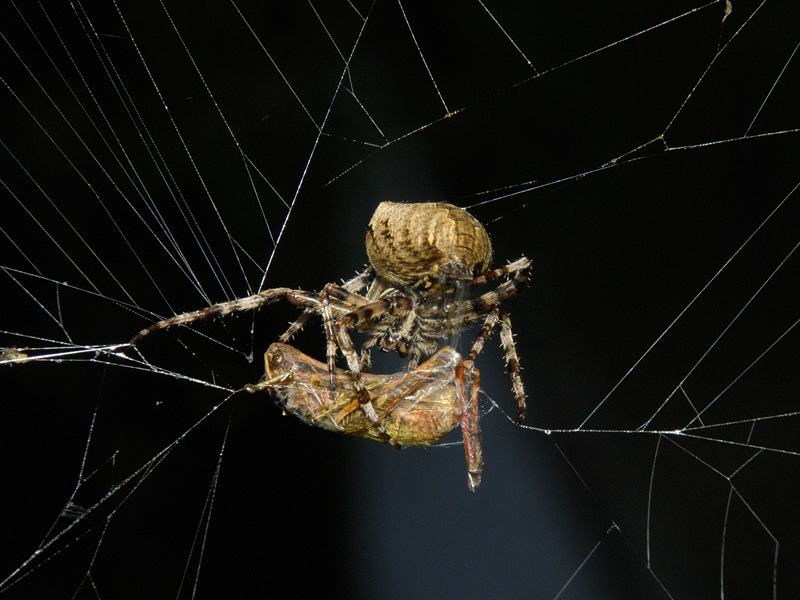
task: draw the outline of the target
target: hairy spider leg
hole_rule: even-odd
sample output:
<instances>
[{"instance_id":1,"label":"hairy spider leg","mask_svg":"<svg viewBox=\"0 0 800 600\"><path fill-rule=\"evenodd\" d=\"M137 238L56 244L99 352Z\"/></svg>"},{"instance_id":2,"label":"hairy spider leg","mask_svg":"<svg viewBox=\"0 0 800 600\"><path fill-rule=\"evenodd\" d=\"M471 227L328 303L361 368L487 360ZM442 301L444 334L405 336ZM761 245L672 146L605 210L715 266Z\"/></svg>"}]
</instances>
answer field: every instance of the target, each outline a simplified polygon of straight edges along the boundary
<instances>
[{"instance_id":1,"label":"hairy spider leg","mask_svg":"<svg viewBox=\"0 0 800 600\"><path fill-rule=\"evenodd\" d=\"M330 298L335 298L353 304L362 303L365 307L368 301L364 298L332 284L327 284L319 295L323 322L326 338L326 352L330 386L331 391L336 390L336 371L335 360L338 346L348 365L348 371L358 396L361 409L369 421L379 432L386 442L396 447L400 447L385 430L372 402L368 391L364 385L361 374L361 364L348 331L348 326L345 319L338 321L334 319L331 309Z\"/></svg>"},{"instance_id":2,"label":"hairy spider leg","mask_svg":"<svg viewBox=\"0 0 800 600\"><path fill-rule=\"evenodd\" d=\"M471 368L477 357L482 351L486 341L493 331L499 320L499 309L495 308L487 315L481 328L474 339L472 347L464 362Z\"/></svg>"},{"instance_id":3,"label":"hairy spider leg","mask_svg":"<svg viewBox=\"0 0 800 600\"><path fill-rule=\"evenodd\" d=\"M336 334L333 317L330 306L329 293L329 288L327 284L320 294L321 310L324 330L326 338L326 354L329 377L330 389L335 391L335 362L337 349Z\"/></svg>"},{"instance_id":4,"label":"hairy spider leg","mask_svg":"<svg viewBox=\"0 0 800 600\"><path fill-rule=\"evenodd\" d=\"M281 343L287 343L298 333L303 329L309 318L316 312L312 307L307 307L295 321L290 324L286 331L282 334L278 338Z\"/></svg>"},{"instance_id":5,"label":"hairy spider leg","mask_svg":"<svg viewBox=\"0 0 800 600\"><path fill-rule=\"evenodd\" d=\"M376 318L386 313L393 315L402 315L406 314L413 309L413 301L409 296L402 294L394 294L385 298L366 303L349 313L345 319L349 327L357 329Z\"/></svg>"},{"instance_id":6,"label":"hairy spider leg","mask_svg":"<svg viewBox=\"0 0 800 600\"><path fill-rule=\"evenodd\" d=\"M415 318L413 300L408 296L396 294L389 297L369 302L357 308L345 317L347 326L351 328L359 329L368 325L373 319L387 313L394 316L399 315L408 315L397 335L403 336L407 335L413 325ZM361 352L360 363L362 370L370 369L371 365L371 351L377 344L380 338L376 336L371 336L361 345ZM414 369L417 365L409 363L408 369Z\"/></svg>"},{"instance_id":7,"label":"hairy spider leg","mask_svg":"<svg viewBox=\"0 0 800 600\"><path fill-rule=\"evenodd\" d=\"M521 271L527 271L531 265L531 261L527 257L523 256L522 257L501 267L490 270L473 277L470 281L470 285L481 285L489 281L503 277L513 273L515 274Z\"/></svg>"},{"instance_id":8,"label":"hairy spider leg","mask_svg":"<svg viewBox=\"0 0 800 600\"><path fill-rule=\"evenodd\" d=\"M314 307L306 307L303 312L289 327L279 338L279 342L287 343L298 333L303 329L309 318L317 312ZM342 283L341 286L344 290L355 294L368 285L369 280L373 273L372 268L367 268L350 279Z\"/></svg>"},{"instance_id":9,"label":"hairy spider leg","mask_svg":"<svg viewBox=\"0 0 800 600\"><path fill-rule=\"evenodd\" d=\"M474 299L455 303L448 318L453 322L456 328L463 328L471 322L477 320L477 315L488 313L483 326L476 336L472 349L467 357L467 361L474 361L482 350L485 342L499 320L501 327L501 336L500 341L505 355L506 369L518 407L517 423L522 422L525 418L527 409L525 392L520 373L520 366L509 315L505 311L500 312L499 305L505 300L515 295L521 285L527 282L531 263L524 257L504 267L488 273L495 273L507 268L507 274L514 273L514 277L500 284L497 288Z\"/></svg>"},{"instance_id":10,"label":"hairy spider leg","mask_svg":"<svg viewBox=\"0 0 800 600\"><path fill-rule=\"evenodd\" d=\"M267 289L247 297L219 303L197 310L176 315L153 324L143 329L133 337L129 343L134 344L151 333L181 325L186 325L218 316L224 316L235 313L255 310L279 300L284 299L293 304L306 307L304 312L282 337L290 333L289 337L295 334L302 326L305 321L305 313L313 314L322 312L320 299L319 295L305 290L283 287ZM347 290L330 294L330 298L336 301L330 306L339 314L345 314L351 312L354 306L358 306L367 302L366 298L357 295ZM365 274L360 275L346 283L354 282ZM355 302L347 305L346 302Z\"/></svg>"},{"instance_id":11,"label":"hairy spider leg","mask_svg":"<svg viewBox=\"0 0 800 600\"><path fill-rule=\"evenodd\" d=\"M506 366L506 371L511 381L512 390L518 405L518 410L517 423L521 423L525 420L527 408L526 407L526 396L520 372L520 365L513 333L509 314L501 310L500 321L500 339L501 345L504 350Z\"/></svg>"},{"instance_id":12,"label":"hairy spider leg","mask_svg":"<svg viewBox=\"0 0 800 600\"><path fill-rule=\"evenodd\" d=\"M453 327L462 329L471 323L479 319L479 316L490 312L504 301L516 295L523 284L527 283L529 270L531 265L529 259L524 259L525 264L514 271L514 277L505 281L492 290L472 299L455 302L448 309L446 318L453 323Z\"/></svg>"},{"instance_id":13,"label":"hairy spider leg","mask_svg":"<svg viewBox=\"0 0 800 600\"><path fill-rule=\"evenodd\" d=\"M168 329L175 326L184 325L218 316L223 316L231 313L254 310L283 298L292 301L290 294L298 301L293 303L303 304L310 292L283 287L265 290L248 297L220 303L197 310L180 314L155 323L143 329L131 339L130 343L134 344L142 338L156 331Z\"/></svg>"},{"instance_id":14,"label":"hairy spider leg","mask_svg":"<svg viewBox=\"0 0 800 600\"><path fill-rule=\"evenodd\" d=\"M377 429L386 442L397 448L401 446L386 432L370 398L369 393L364 386L361 375L361 368L359 357L355 350L350 336L347 327L343 322L339 322L337 326L337 340L341 351L345 358L348 365L349 374L352 379L354 388L359 395L359 400L362 410L369 420Z\"/></svg>"},{"instance_id":15,"label":"hairy spider leg","mask_svg":"<svg viewBox=\"0 0 800 600\"><path fill-rule=\"evenodd\" d=\"M344 318L345 322L354 309L369 305L368 299L341 286L330 283L325 285L319 296L324 329L326 336L326 354L329 373L331 390L335 389L335 361L337 348L338 334L336 330L337 326L330 307L330 300L335 299L351 309Z\"/></svg>"}]
</instances>

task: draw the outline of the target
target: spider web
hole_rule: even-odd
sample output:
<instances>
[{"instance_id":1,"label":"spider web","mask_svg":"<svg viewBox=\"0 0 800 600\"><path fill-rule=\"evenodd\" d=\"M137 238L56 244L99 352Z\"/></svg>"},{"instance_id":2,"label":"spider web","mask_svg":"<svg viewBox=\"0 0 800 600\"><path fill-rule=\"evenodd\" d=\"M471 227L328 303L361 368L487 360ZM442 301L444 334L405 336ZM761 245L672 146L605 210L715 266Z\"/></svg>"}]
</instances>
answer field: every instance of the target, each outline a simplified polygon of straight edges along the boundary
<instances>
[{"instance_id":1,"label":"spider web","mask_svg":"<svg viewBox=\"0 0 800 600\"><path fill-rule=\"evenodd\" d=\"M796 596L798 551L797 256L798 61L797 9L778 2L589 3L565 6L479 1L445 8L409 2L298 3L282 7L234 1L203 7L111 1L104 3L5 3L2 18L4 110L2 157L3 372L1 596L11 597L192 597L270 593L276 579L354 596L771 598ZM267 398L242 397L235 391L262 376L261 353L297 313L287 305L150 337L134 347L125 341L151 321L274 286L313 288L351 275L365 262L362 231L381 199L449 201L470 208L492 234L497 263L526 254L534 260L533 285L510 303L531 408L526 426L510 425L513 402L498 351L490 347L480 359L487 415L482 420L487 472L478 495L468 495L460 448L402 451L314 430L281 415ZM309 326L296 344L318 358L325 348L318 326Z\"/></svg>"}]
</instances>

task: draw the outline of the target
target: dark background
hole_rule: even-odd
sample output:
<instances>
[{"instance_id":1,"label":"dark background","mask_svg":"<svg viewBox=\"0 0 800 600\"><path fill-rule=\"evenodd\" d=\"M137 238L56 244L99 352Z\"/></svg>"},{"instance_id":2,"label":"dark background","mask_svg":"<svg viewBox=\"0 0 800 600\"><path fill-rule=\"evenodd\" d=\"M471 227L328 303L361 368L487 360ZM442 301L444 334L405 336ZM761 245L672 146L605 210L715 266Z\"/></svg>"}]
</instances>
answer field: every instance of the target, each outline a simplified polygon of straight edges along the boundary
<instances>
[{"instance_id":1,"label":"dark background","mask_svg":"<svg viewBox=\"0 0 800 600\"><path fill-rule=\"evenodd\" d=\"M777 596L792 597L798 592L798 457L764 451L738 473L725 524L730 474L756 452L749 448L676 436L524 430L493 410L482 422L487 473L477 495L467 492L462 447L403 450L314 430L280 413L268 397L228 397L224 391L156 373L70 360L3 367L0 445L2 459L0 579L31 559L1 592L9 598L253 597L275 593L278 584L306 593L362 597L555 598L590 598L718 598L722 563L727 598L773 598L774 536L779 542ZM389 141L431 125L382 149L344 139L385 142L342 89L316 147L316 130L230 3L198 3L167 8L244 152L290 204L313 147L314 152L265 282L313 289L349 276L364 264L363 230L379 200L449 201L468 208L488 226L498 264L524 254L534 259L533 284L509 304L529 397L529 426L574 430L797 183L797 132L667 152L655 142L611 169L600 166L661 135L711 60L758 5L739 1L722 28L720 3L579 60L570 61L699 6L691 3L486 3L542 75L537 78L478 4L402 3L449 110L464 109L447 119L395 2L376 2L346 77ZM61 316L74 344L120 343L157 317L130 310L110 297L165 316L207 305L154 240L156 207L183 248L213 302L227 298L177 208L185 199L236 296L248 291L215 211L261 267L273 249L242 158L160 4L125 3L101 2L71 7L48 1L43 7L4 5L3 197L3 265L46 277L4 274L3 346L49 345L13 337L9 330L64 341L65 335L43 309ZM791 196L600 408L585 428L634 430L648 418L797 242L798 200ZM797 9L767 2L716 61L664 137L674 147L742 137L796 44ZM256 314L203 325L201 333L166 333L143 340L139 348L150 364L235 389L262 376L261 354L297 312L277 304ZM344 65L308 4L241 2L237 5L318 124L325 116ZM683 386L697 407L710 402L797 318L797 258L790 258ZM797 333L792 330L703 415L710 423L797 411ZM790 63L749 134L798 128L797 61ZM717 438L798 452L796 416L714 430ZM362 23L351 6L317 2L319 15L347 57ZM496 342L480 359L484 390L506 411L515 410ZM653 429L679 429L692 418L688 401L678 396L652 422ZM251 169L273 235L277 237L287 209ZM295 343L314 357L325 353L319 326L311 325ZM93 509L75 525L59 515L67 501ZM68 256L107 297L71 291L55 282L90 288ZM165 184L148 150L152 138L170 171ZM84 481L73 493L90 430ZM71 233L74 225L106 267ZM249 282L257 287L260 274L245 261ZM402 366L388 358L377 367L390 372ZM135 164L137 176L125 177L121 165ZM534 179L539 184L488 192ZM156 94L139 52L160 89ZM67 530L34 556L37 546ZM62 254L41 230L59 239Z\"/></svg>"}]
</instances>

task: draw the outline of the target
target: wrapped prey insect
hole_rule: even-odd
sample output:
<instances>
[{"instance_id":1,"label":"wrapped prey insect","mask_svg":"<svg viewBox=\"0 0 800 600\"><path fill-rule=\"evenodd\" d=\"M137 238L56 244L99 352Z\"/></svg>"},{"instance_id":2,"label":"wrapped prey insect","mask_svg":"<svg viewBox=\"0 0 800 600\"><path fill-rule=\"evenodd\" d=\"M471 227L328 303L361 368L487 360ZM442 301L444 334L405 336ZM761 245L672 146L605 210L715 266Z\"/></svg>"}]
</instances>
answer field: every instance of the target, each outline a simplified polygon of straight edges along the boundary
<instances>
[{"instance_id":1,"label":"wrapped prey insect","mask_svg":"<svg viewBox=\"0 0 800 600\"><path fill-rule=\"evenodd\" d=\"M381 430L363 412L362 394L354 384L351 372L340 369L335 370L332 388L328 366L306 355L288 344L273 343L265 354L265 375L262 381L245 387L247 392L269 391L285 410L311 425L332 431L402 446L427 446L437 443L445 435L460 426L463 434L469 490L475 491L480 484L483 468L478 409L480 377L478 370L466 365L459 353L449 346L442 347L427 360L413 369L383 375L363 373L361 381L382 425Z\"/></svg>"}]
</instances>

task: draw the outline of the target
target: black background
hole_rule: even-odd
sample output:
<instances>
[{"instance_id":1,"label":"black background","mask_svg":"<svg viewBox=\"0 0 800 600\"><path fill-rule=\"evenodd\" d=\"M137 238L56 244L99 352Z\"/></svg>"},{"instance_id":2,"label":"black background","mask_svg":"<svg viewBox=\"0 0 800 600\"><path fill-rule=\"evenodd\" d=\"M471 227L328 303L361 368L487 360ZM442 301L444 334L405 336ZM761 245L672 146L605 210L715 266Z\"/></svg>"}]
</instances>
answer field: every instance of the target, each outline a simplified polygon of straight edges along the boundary
<instances>
[{"instance_id":1,"label":"black background","mask_svg":"<svg viewBox=\"0 0 800 600\"><path fill-rule=\"evenodd\" d=\"M779 542L777 595L791 598L798 590L798 456L764 451L738 474L725 528L728 475L755 453L741 446L656 434L552 433L516 428L495 410L482 421L487 474L477 495L467 492L461 446L404 451L311 429L278 411L271 399L235 396L209 414L226 392L169 376L78 360L3 367L0 578L24 563L21 580L3 591L10 598L252 597L289 589L352 597L554 598L597 598L718 598L722 561L728 598L772 598L775 537ZM350 75L359 98L390 141L427 124L431 125L380 150L342 138L384 142L347 93L341 89L317 145L317 131L230 3L199 3L167 8L244 152L293 206L265 284L313 289L351 275L364 264L363 232L379 200L448 201L468 208L488 226L498 264L525 254L535 261L532 285L510 303L529 398L529 424L540 429L575 429L797 183L797 132L667 152L659 141L606 170L599 167L662 134L710 62L758 5L739 1L722 28L720 3L623 42L624 38L699 6L691 3L486 3L542 75L537 78L479 5L408 2L402 3L449 111L463 109L449 119L417 53L397 2L376 2L352 61ZM93 3L73 9L50 1L44 5L61 39L38 6L3 7L5 101L3 135L4 218L3 265L45 275L46 280L5 272L3 330L65 340L43 308L58 313L75 344L121 343L150 321L108 299L56 287L55 281L90 287L25 210L29 210L105 295L166 315L206 305L148 232L154 220L134 190L145 185L213 301L226 298L139 138L152 136L236 295L248 292L216 213L262 267L272 248L241 156L160 4L120 3ZM791 196L596 412L585 428L635 430L653 412L797 242L798 208ZM675 148L742 137L796 44L797 9L767 2L715 62L664 136ZM297 311L277 304L254 315L206 324L199 331L158 334L142 341L139 348L150 364L235 389L261 376L261 353ZM323 122L344 66L309 5L239 2L238 6L317 124ZM709 403L797 318L797 259L790 258L683 386L698 407ZM797 334L793 330L722 396L704 418L724 422L797 411ZM790 63L749 134L797 128L798 64ZM713 431L726 439L798 452L796 416ZM317 2L318 13L347 57L362 23L351 6ZM494 343L480 361L484 390L510 413L513 402ZM75 525L58 516L74 489L94 414L85 473L95 472L71 500L82 507L100 504ZM653 419L653 429L679 429L691 419L689 403L677 396ZM252 177L275 237L287 210L257 175ZM31 174L108 267L101 267L20 166ZM319 328L311 325L296 344L318 358L325 352ZM91 122L105 131L107 117L127 154L105 146ZM132 99L148 131L133 128L116 92ZM82 28L96 32L112 62L99 62ZM126 181L112 154L135 165L141 182ZM83 112L47 57L51 57L93 119ZM46 345L3 334L4 345ZM202 514L211 491L213 502L209 527ZM382 358L377 367L390 372L401 364ZM119 73L126 87L111 85L107 71ZM73 58L93 93L89 94L69 61ZM253 286L261 279L251 264L244 264ZM39 543L68 530L32 557ZM75 130L68 128L39 83ZM537 185L499 189L533 179Z\"/></svg>"}]
</instances>

